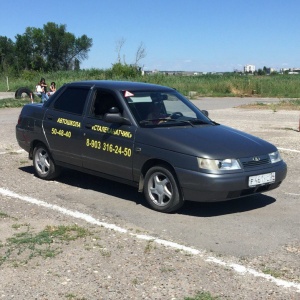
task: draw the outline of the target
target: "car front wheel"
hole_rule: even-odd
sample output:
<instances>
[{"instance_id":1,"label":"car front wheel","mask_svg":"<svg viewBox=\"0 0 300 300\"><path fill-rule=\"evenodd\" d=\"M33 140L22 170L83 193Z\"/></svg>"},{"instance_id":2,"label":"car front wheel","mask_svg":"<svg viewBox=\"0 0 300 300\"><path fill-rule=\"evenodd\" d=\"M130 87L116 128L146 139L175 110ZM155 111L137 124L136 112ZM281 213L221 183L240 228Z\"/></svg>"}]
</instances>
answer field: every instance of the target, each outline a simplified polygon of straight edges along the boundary
<instances>
[{"instance_id":1,"label":"car front wheel","mask_svg":"<svg viewBox=\"0 0 300 300\"><path fill-rule=\"evenodd\" d=\"M172 212L178 209L182 206L184 202L179 189L177 182L173 173L167 166L160 165L150 168L147 173L145 177L144 194L147 201L151 207L155 210L162 212Z\"/></svg>"},{"instance_id":2,"label":"car front wheel","mask_svg":"<svg viewBox=\"0 0 300 300\"><path fill-rule=\"evenodd\" d=\"M47 180L52 179L58 176L60 172L60 168L57 166L55 164L49 153L47 148L42 144L38 144L34 149L33 156L33 163L36 174L39 177Z\"/></svg>"}]
</instances>

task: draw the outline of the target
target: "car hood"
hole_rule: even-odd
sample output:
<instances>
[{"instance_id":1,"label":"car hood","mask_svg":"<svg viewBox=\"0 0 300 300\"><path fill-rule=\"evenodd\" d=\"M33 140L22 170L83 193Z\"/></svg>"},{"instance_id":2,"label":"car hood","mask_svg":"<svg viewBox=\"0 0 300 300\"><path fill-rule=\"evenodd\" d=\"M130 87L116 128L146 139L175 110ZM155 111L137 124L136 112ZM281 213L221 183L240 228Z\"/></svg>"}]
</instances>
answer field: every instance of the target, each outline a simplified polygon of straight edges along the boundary
<instances>
[{"instance_id":1,"label":"car hood","mask_svg":"<svg viewBox=\"0 0 300 300\"><path fill-rule=\"evenodd\" d=\"M277 150L275 146L257 137L251 135L226 126L221 125L209 126L185 127L170 127L166 128L162 127L152 128L140 128L136 134L136 143L149 145L172 151L194 156L219 159L232 158L239 158L267 154Z\"/></svg>"}]
</instances>

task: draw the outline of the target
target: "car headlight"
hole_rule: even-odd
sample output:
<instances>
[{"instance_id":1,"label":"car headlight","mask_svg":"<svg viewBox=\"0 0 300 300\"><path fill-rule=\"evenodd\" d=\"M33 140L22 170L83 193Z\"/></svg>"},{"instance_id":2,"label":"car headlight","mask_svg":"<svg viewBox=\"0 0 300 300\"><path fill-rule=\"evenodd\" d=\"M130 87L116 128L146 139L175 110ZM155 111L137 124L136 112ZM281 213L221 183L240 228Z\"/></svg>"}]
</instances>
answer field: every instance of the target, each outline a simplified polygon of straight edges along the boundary
<instances>
[{"instance_id":1,"label":"car headlight","mask_svg":"<svg viewBox=\"0 0 300 300\"><path fill-rule=\"evenodd\" d=\"M278 151L274 151L276 152L269 153L269 156L271 163L275 163L281 161L282 159L279 152Z\"/></svg>"},{"instance_id":2,"label":"car headlight","mask_svg":"<svg viewBox=\"0 0 300 300\"><path fill-rule=\"evenodd\" d=\"M241 169L241 167L237 160L235 159L227 159L221 160L213 159L201 158L197 158L198 162L198 165L200 169L205 169L213 171L226 170L234 170Z\"/></svg>"}]
</instances>

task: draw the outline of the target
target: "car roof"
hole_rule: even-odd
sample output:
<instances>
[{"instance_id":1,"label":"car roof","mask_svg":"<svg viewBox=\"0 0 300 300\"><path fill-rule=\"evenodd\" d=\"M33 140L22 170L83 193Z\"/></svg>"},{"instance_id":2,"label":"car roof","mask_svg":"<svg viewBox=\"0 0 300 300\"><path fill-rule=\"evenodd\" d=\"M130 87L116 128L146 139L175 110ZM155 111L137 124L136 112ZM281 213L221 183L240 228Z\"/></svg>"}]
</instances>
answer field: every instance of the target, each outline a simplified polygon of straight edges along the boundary
<instances>
[{"instance_id":1,"label":"car roof","mask_svg":"<svg viewBox=\"0 0 300 300\"><path fill-rule=\"evenodd\" d=\"M140 90L154 90L173 91L174 89L172 88L160 85L147 83L139 82L124 81L102 80L89 80L85 81L80 81L68 83L67 85L72 86L86 86L110 89L117 90L133 90L137 91Z\"/></svg>"}]
</instances>

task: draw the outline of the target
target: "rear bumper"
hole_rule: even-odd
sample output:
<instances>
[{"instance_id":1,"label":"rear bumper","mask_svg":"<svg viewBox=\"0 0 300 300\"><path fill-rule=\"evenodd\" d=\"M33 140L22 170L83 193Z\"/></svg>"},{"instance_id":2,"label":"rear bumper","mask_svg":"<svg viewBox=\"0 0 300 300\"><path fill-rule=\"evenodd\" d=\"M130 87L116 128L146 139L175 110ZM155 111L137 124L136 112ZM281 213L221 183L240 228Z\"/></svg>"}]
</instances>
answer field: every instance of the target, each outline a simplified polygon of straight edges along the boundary
<instances>
[{"instance_id":1,"label":"rear bumper","mask_svg":"<svg viewBox=\"0 0 300 300\"><path fill-rule=\"evenodd\" d=\"M30 140L31 139L27 138L27 131L24 130L18 127L16 127L16 138L19 145L19 146L27 152L29 153L30 151L31 143L30 145Z\"/></svg>"},{"instance_id":2,"label":"rear bumper","mask_svg":"<svg viewBox=\"0 0 300 300\"><path fill-rule=\"evenodd\" d=\"M285 178L287 173L287 166L283 161L270 167L257 170L253 170L245 172L226 174L212 174L193 171L182 169L176 169L177 174L183 194L184 199L199 202L214 202L223 201L246 196L253 194L265 192L277 188ZM269 173L271 172L275 172L275 181L274 183L262 185L254 187L249 187L248 184L249 176L252 176Z\"/></svg>"}]
</instances>

